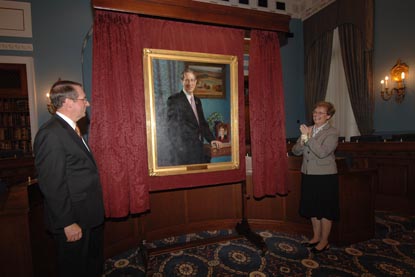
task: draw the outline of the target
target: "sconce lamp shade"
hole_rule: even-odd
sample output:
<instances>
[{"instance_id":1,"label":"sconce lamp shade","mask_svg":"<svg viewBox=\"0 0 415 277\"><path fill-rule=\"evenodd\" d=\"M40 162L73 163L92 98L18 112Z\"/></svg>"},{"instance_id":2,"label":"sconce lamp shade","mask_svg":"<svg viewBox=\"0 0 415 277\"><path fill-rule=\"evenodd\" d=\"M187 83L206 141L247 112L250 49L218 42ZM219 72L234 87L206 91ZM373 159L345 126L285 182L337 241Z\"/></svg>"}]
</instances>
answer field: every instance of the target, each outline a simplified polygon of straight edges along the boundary
<instances>
[{"instance_id":1,"label":"sconce lamp shade","mask_svg":"<svg viewBox=\"0 0 415 277\"><path fill-rule=\"evenodd\" d=\"M393 95L395 95L395 101L398 103L402 103L404 99L405 95L405 78L407 78L409 71L409 66L406 64L401 62L401 59L398 59L396 64L392 68L390 72L391 78L390 80L395 82L396 84L390 88L388 83L389 77L387 76L381 82L381 98L386 101L390 100Z\"/></svg>"},{"instance_id":2,"label":"sconce lamp shade","mask_svg":"<svg viewBox=\"0 0 415 277\"><path fill-rule=\"evenodd\" d=\"M392 67L391 72L391 77L395 82L399 82L403 80L402 77L404 77L408 76L409 71L409 67L406 63L402 63L401 60L402 59L398 59L396 64Z\"/></svg>"}]
</instances>

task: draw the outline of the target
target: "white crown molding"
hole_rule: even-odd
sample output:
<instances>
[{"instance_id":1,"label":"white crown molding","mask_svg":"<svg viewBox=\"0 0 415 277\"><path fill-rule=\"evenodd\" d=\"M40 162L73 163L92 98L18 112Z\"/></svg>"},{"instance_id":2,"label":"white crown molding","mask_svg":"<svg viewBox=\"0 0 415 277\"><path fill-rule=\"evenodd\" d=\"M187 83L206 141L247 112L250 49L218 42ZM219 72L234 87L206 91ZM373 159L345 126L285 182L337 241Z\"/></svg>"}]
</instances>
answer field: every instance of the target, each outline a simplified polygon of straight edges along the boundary
<instances>
[{"instance_id":1,"label":"white crown molding","mask_svg":"<svg viewBox=\"0 0 415 277\"><path fill-rule=\"evenodd\" d=\"M18 43L10 43L0 42L0 50L4 50L19 51L33 51L33 46L32 44Z\"/></svg>"}]
</instances>

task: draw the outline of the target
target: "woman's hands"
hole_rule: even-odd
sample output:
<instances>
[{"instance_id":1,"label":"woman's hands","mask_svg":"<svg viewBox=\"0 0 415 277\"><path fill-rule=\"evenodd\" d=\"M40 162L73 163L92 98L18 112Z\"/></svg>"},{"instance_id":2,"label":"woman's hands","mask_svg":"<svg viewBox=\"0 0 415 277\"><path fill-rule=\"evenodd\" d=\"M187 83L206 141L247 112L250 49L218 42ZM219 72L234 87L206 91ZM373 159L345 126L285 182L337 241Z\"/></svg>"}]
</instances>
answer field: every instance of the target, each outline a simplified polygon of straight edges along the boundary
<instances>
[{"instance_id":1,"label":"woman's hands","mask_svg":"<svg viewBox=\"0 0 415 277\"><path fill-rule=\"evenodd\" d=\"M304 145L308 140L311 136L312 127L309 127L304 124L302 124L300 125L301 137L301 143Z\"/></svg>"},{"instance_id":2,"label":"woman's hands","mask_svg":"<svg viewBox=\"0 0 415 277\"><path fill-rule=\"evenodd\" d=\"M304 124L301 124L300 127L301 134L310 135L312 130L312 127L309 127Z\"/></svg>"}]
</instances>

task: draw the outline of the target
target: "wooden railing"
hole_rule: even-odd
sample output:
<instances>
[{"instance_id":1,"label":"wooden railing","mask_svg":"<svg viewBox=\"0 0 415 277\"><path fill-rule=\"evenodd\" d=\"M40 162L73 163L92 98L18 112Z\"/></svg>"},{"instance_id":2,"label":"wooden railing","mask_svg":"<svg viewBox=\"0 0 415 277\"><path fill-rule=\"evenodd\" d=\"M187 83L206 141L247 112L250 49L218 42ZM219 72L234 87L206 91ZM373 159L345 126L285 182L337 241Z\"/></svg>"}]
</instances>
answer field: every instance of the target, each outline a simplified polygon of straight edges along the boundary
<instances>
[{"instance_id":1,"label":"wooden railing","mask_svg":"<svg viewBox=\"0 0 415 277\"><path fill-rule=\"evenodd\" d=\"M415 142L388 142L351 142L339 143L336 153L337 156L345 158L350 167L356 169L376 169L377 173L377 180L375 186L375 209L411 213L415 212ZM293 144L287 144L287 150L289 153Z\"/></svg>"}]
</instances>

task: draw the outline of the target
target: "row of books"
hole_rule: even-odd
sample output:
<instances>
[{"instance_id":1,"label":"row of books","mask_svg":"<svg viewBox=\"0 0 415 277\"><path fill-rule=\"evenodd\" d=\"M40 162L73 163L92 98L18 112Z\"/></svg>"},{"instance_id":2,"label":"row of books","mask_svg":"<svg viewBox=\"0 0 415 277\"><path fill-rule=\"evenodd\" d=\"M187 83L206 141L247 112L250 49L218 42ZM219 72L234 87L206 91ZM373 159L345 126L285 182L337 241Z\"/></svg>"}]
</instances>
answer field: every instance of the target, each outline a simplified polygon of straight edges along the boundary
<instances>
[{"instance_id":1,"label":"row of books","mask_svg":"<svg viewBox=\"0 0 415 277\"><path fill-rule=\"evenodd\" d=\"M10 150L17 150L23 153L31 153L32 151L31 141L1 141L0 139L0 152L6 152Z\"/></svg>"},{"instance_id":2,"label":"row of books","mask_svg":"<svg viewBox=\"0 0 415 277\"><path fill-rule=\"evenodd\" d=\"M30 140L31 135L30 132L30 128L0 128L0 140Z\"/></svg>"},{"instance_id":3,"label":"row of books","mask_svg":"<svg viewBox=\"0 0 415 277\"><path fill-rule=\"evenodd\" d=\"M8 112L21 111L28 111L29 109L29 103L27 99L11 98L0 98L0 111Z\"/></svg>"},{"instance_id":4,"label":"row of books","mask_svg":"<svg viewBox=\"0 0 415 277\"><path fill-rule=\"evenodd\" d=\"M30 124L30 116L28 112L11 113L5 112L7 113L0 113L0 126L4 127L21 126L29 126Z\"/></svg>"}]
</instances>

